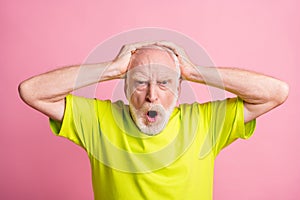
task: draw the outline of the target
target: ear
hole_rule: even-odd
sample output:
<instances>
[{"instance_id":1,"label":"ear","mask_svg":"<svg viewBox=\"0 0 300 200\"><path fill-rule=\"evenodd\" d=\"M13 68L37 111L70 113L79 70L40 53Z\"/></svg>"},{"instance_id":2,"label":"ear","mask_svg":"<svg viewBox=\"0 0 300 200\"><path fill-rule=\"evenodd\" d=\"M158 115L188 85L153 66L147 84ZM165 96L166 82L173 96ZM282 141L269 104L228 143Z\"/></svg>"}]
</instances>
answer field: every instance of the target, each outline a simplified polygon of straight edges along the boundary
<instances>
[{"instance_id":1,"label":"ear","mask_svg":"<svg viewBox=\"0 0 300 200\"><path fill-rule=\"evenodd\" d=\"M177 89L178 93L178 99L181 94L181 86L182 80L180 77Z\"/></svg>"},{"instance_id":2,"label":"ear","mask_svg":"<svg viewBox=\"0 0 300 200\"><path fill-rule=\"evenodd\" d=\"M129 102L128 95L128 89L127 76L125 76L124 81L124 92L127 99Z\"/></svg>"}]
</instances>

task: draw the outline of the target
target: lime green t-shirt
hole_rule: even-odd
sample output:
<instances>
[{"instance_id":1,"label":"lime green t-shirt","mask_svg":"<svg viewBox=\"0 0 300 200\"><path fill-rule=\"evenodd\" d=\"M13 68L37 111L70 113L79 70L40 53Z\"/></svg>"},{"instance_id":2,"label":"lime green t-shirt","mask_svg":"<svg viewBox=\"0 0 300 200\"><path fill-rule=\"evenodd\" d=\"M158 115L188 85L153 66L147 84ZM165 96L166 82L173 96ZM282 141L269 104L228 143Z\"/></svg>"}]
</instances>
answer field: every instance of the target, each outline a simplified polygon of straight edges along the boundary
<instances>
[{"instance_id":1,"label":"lime green t-shirt","mask_svg":"<svg viewBox=\"0 0 300 200\"><path fill-rule=\"evenodd\" d=\"M120 199L157 199L162 200L167 199L212 200L214 163L215 158L222 149L238 138L247 138L251 136L255 127L255 120L245 124L243 102L240 98L235 98L205 103L182 104L175 108L165 129L159 134L155 136L148 136L140 132L132 120L128 106L121 101L113 102L67 95L66 100L66 108L62 123L50 120L51 129L56 134L67 138L85 149L89 157L92 171L93 190L95 199L115 200Z\"/></svg>"}]
</instances>

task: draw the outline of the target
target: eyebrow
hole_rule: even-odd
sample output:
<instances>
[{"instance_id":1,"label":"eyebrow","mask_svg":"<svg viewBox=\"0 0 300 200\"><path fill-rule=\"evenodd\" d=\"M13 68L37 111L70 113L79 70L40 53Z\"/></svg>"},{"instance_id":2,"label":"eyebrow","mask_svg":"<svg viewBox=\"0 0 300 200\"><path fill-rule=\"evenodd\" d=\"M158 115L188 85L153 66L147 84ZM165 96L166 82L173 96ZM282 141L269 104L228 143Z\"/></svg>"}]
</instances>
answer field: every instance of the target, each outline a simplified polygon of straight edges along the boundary
<instances>
[{"instance_id":1,"label":"eyebrow","mask_svg":"<svg viewBox=\"0 0 300 200\"><path fill-rule=\"evenodd\" d=\"M156 78L158 79L173 79L177 77L173 76L172 76L168 74L169 75L163 75Z\"/></svg>"},{"instance_id":2,"label":"eyebrow","mask_svg":"<svg viewBox=\"0 0 300 200\"><path fill-rule=\"evenodd\" d=\"M133 73L131 76L131 78L137 80L135 79L144 78L148 78L146 79L150 78L144 73L142 72L135 72L137 73Z\"/></svg>"},{"instance_id":3,"label":"eyebrow","mask_svg":"<svg viewBox=\"0 0 300 200\"><path fill-rule=\"evenodd\" d=\"M133 73L131 76L131 78L135 80L143 78L141 79L149 79L149 78L148 74L142 71L138 71L140 72ZM175 76L173 76L169 74L162 74L162 75L157 77L157 80L170 80L178 78Z\"/></svg>"}]
</instances>

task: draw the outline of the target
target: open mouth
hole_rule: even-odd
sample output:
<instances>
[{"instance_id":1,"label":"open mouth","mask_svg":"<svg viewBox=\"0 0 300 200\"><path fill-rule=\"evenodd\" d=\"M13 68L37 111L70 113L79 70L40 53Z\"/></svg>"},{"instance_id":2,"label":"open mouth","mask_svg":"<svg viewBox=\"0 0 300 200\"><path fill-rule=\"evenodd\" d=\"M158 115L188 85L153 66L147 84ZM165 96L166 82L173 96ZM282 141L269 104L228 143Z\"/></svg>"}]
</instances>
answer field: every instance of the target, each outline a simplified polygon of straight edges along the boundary
<instances>
[{"instance_id":1,"label":"open mouth","mask_svg":"<svg viewBox=\"0 0 300 200\"><path fill-rule=\"evenodd\" d=\"M146 117L147 115L147 120L150 122L155 122L158 114L157 111L151 110L147 112Z\"/></svg>"}]
</instances>

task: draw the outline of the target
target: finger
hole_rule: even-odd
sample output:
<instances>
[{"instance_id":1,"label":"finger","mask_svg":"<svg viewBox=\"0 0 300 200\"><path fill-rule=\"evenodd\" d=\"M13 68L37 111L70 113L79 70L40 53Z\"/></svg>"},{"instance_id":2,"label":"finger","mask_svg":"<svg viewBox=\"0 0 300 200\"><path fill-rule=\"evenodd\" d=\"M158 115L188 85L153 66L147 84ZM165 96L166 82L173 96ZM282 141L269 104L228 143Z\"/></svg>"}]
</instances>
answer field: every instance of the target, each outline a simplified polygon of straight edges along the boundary
<instances>
[{"instance_id":1,"label":"finger","mask_svg":"<svg viewBox=\"0 0 300 200\"><path fill-rule=\"evenodd\" d=\"M181 54L182 50L183 49L174 43L169 41L160 41L156 43L156 45L167 48L173 51L176 55L177 56L179 56Z\"/></svg>"},{"instance_id":2,"label":"finger","mask_svg":"<svg viewBox=\"0 0 300 200\"><path fill-rule=\"evenodd\" d=\"M139 42L123 45L119 53L118 57L123 55L129 52L131 52L131 54L134 54L136 50L145 46L151 45L155 44L156 41L141 41L143 42Z\"/></svg>"},{"instance_id":3,"label":"finger","mask_svg":"<svg viewBox=\"0 0 300 200\"><path fill-rule=\"evenodd\" d=\"M134 50L136 50L140 48L149 46L154 45L155 45L156 41L141 41L143 42L139 42L132 44L133 51Z\"/></svg>"},{"instance_id":4,"label":"finger","mask_svg":"<svg viewBox=\"0 0 300 200\"><path fill-rule=\"evenodd\" d=\"M174 49L179 49L179 46L172 42L163 40L161 41L159 41L155 44L167 47Z\"/></svg>"},{"instance_id":5,"label":"finger","mask_svg":"<svg viewBox=\"0 0 300 200\"><path fill-rule=\"evenodd\" d=\"M130 54L134 53L132 52L135 51L135 48L130 45L123 45L117 57L122 57L130 53Z\"/></svg>"}]
</instances>

